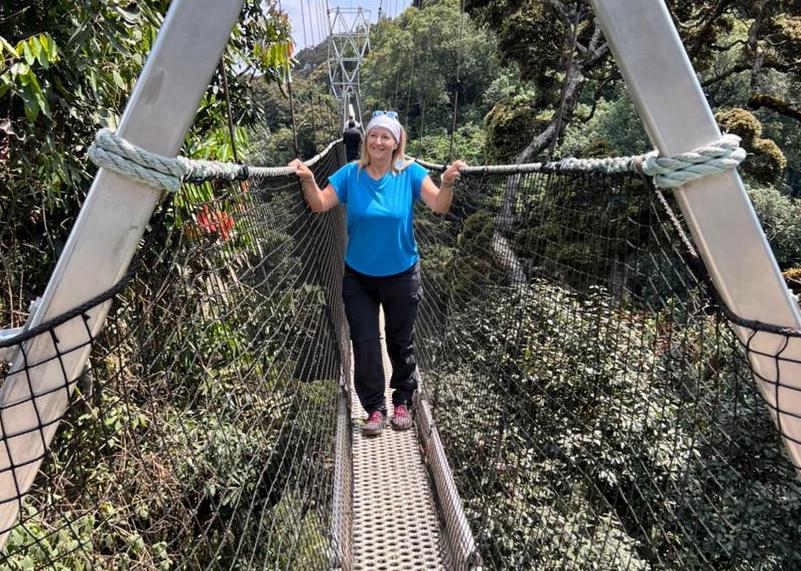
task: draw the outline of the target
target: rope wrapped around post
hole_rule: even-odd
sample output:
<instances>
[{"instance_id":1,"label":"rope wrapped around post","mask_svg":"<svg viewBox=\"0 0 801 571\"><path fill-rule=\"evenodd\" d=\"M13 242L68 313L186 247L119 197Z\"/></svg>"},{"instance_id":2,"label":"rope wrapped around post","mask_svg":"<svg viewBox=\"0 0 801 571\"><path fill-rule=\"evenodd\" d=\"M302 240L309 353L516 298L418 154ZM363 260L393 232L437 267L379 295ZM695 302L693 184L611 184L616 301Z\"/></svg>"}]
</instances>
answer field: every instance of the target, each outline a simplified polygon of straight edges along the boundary
<instances>
[{"instance_id":1,"label":"rope wrapped around post","mask_svg":"<svg viewBox=\"0 0 801 571\"><path fill-rule=\"evenodd\" d=\"M746 151L739 146L740 139L737 135L726 134L717 143L698 148L692 151L668 157L660 157L655 151L644 155L641 169L643 173L654 178L654 185L663 188L674 188L696 179L711 175L718 174L737 167L746 156Z\"/></svg>"},{"instance_id":2,"label":"rope wrapped around post","mask_svg":"<svg viewBox=\"0 0 801 571\"><path fill-rule=\"evenodd\" d=\"M466 167L461 170L465 174L514 174L528 172L596 172L606 174L633 172L653 177L655 186L662 188L674 188L696 179L734 169L746 158L746 151L739 146L740 138L735 135L726 134L718 142L670 157L659 156L656 151L641 155L621 157L589 158L584 159L569 157L558 161L508 165L499 165ZM423 166L432 170L443 171L448 167L416 160Z\"/></svg>"},{"instance_id":3,"label":"rope wrapped around post","mask_svg":"<svg viewBox=\"0 0 801 571\"><path fill-rule=\"evenodd\" d=\"M95 165L142 183L153 189L169 192L177 192L183 182L201 182L211 180L223 180L232 181L294 175L294 169L287 167L259 167L225 162L188 159L184 157L169 158L146 150L130 143L108 129L100 129L96 135L94 142L89 151L89 157ZM322 152L304 164L311 167L338 141L334 141Z\"/></svg>"},{"instance_id":4,"label":"rope wrapped around post","mask_svg":"<svg viewBox=\"0 0 801 571\"><path fill-rule=\"evenodd\" d=\"M169 192L176 192L185 180L198 181L214 179L232 180L244 180L248 175L247 167L231 163L192 160L181 157L169 158L151 152L132 144L118 136L109 129L102 129L96 134L94 142L89 151L89 157L96 166L105 168L142 183L152 188Z\"/></svg>"}]
</instances>

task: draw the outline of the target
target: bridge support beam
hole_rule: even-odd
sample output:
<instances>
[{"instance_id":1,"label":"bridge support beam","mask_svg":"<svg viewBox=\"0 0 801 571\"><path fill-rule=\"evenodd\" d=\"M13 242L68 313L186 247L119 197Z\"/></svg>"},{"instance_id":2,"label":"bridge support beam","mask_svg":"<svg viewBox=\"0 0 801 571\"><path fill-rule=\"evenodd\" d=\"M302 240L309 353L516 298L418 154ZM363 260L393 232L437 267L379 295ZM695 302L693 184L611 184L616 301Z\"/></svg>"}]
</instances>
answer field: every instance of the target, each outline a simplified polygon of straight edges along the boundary
<instances>
[{"instance_id":1,"label":"bridge support beam","mask_svg":"<svg viewBox=\"0 0 801 571\"><path fill-rule=\"evenodd\" d=\"M719 129L663 0L592 0L593 7L651 140L662 155L673 155L712 143L721 138ZM731 171L689 183L675 191L676 198L700 254L723 301L740 317L797 329L801 328L801 315L785 284L769 245L738 174ZM801 466L801 339L761 333L750 341L750 357L760 390L782 432L790 457L798 470ZM745 342L750 332L735 326L736 334ZM781 360L774 358L780 352Z\"/></svg>"},{"instance_id":2,"label":"bridge support beam","mask_svg":"<svg viewBox=\"0 0 801 571\"><path fill-rule=\"evenodd\" d=\"M0 392L0 547L17 519L22 497L32 485L46 451L55 434L59 420L66 411L73 384L86 365L90 350L87 342L101 330L110 305L106 303L87 312L88 320L74 319L56 328L54 336L40 335L26 342L18 353ZM241 10L243 0L174 0L120 123L118 133L133 144L166 156L176 156ZM101 169L98 173L41 300L28 322L31 328L62 313L107 290L121 278L127 269L149 220L160 199L160 193L141 184Z\"/></svg>"}]
</instances>

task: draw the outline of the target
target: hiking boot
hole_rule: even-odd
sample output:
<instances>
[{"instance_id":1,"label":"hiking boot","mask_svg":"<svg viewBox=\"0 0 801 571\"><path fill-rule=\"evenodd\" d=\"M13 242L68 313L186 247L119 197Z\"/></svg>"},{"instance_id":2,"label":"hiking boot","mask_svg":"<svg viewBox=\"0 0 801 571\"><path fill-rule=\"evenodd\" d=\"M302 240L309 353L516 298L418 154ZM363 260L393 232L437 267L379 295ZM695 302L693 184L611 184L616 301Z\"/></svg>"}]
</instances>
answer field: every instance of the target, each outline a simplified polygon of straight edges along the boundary
<instances>
[{"instance_id":1,"label":"hiking boot","mask_svg":"<svg viewBox=\"0 0 801 571\"><path fill-rule=\"evenodd\" d=\"M376 436L381 433L385 425L385 415L380 411L373 411L369 416L366 422L362 426L361 431L362 435L369 436Z\"/></svg>"},{"instance_id":2,"label":"hiking boot","mask_svg":"<svg viewBox=\"0 0 801 571\"><path fill-rule=\"evenodd\" d=\"M393 427L398 430L406 430L412 427L413 423L411 415L406 405L402 404L394 406L394 414L391 421Z\"/></svg>"}]
</instances>

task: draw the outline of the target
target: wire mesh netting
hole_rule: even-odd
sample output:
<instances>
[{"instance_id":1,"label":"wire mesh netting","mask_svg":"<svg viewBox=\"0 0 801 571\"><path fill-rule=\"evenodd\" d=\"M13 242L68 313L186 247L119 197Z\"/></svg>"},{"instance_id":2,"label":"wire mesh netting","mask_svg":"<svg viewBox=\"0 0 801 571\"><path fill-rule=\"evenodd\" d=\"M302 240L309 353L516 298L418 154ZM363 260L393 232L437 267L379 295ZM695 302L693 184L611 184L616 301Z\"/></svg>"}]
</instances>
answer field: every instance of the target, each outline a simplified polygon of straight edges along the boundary
<instances>
[{"instance_id":1,"label":"wire mesh netting","mask_svg":"<svg viewBox=\"0 0 801 571\"><path fill-rule=\"evenodd\" d=\"M801 566L801 490L760 391L756 389L740 343L710 297L704 277L694 270L681 237L656 193L637 177L544 172L512 175L470 175L459 187L451 213L441 223L420 209L417 230L421 251L425 293L418 329L422 374L437 424L483 564L486 569L787 569ZM796 394L788 378L783 386L774 376L767 385L784 389L784 399ZM782 360L780 342L769 359ZM772 405L782 408L779 392Z\"/></svg>"},{"instance_id":2,"label":"wire mesh netting","mask_svg":"<svg viewBox=\"0 0 801 571\"><path fill-rule=\"evenodd\" d=\"M341 451L337 444L337 405L341 406L344 363L339 296L344 234L341 211L313 217L303 203L295 176L236 185L186 185L152 222L138 254L137 270L112 307L106 327L96 340L86 326L82 341L68 348L58 339L60 327L50 325L32 339L6 342L6 358L18 360L5 366L3 387L28 386L28 398L3 407L3 503L19 503L20 522L10 529L0 566L7 569L174 569L322 569L337 561L347 523L338 507L343 479ZM54 390L70 403L30 493L22 499L16 473L42 457L43 446L23 447L14 441L24 430L43 442L42 402ZM32 343L50 343L50 364L94 342L89 368L74 378L65 368L38 385L44 363L24 359ZM336 146L314 166L321 182L340 165L342 150ZM85 312L78 312L72 321L86 323ZM23 429L9 431L11 417Z\"/></svg>"},{"instance_id":3,"label":"wire mesh netting","mask_svg":"<svg viewBox=\"0 0 801 571\"><path fill-rule=\"evenodd\" d=\"M801 564L801 494L779 433L794 441L786 420L795 416L783 403L798 393L790 379L798 334L735 319L745 333L738 339L712 298L703 272L691 258L664 198L633 176L540 172L526 174L465 176L450 214L442 218L420 207L415 215L425 283L416 343L425 390L416 414L455 568L520 569L788 569ZM189 184L152 220L132 277L119 294L102 333L94 340L86 309L0 345L4 348L3 390L0 505L18 504L20 523L3 528L8 537L0 563L5 568L319 569L349 565L350 415L343 405L349 350L340 296L344 227L342 210L312 216L300 199L297 179L279 177L247 185ZM341 162L339 146L314 166L320 184ZM90 368L73 375L64 362L93 344ZM65 347L59 336L66 326L84 332L80 341ZM45 458L28 495L22 472ZM774 366L758 368L758 391L744 353ZM55 394L70 405L63 412L44 407ZM51 348L46 359L30 360L33 344ZM433 432L440 438L447 458L430 453ZM47 455L46 435L64 417ZM430 405L435 426L420 411Z\"/></svg>"}]
</instances>

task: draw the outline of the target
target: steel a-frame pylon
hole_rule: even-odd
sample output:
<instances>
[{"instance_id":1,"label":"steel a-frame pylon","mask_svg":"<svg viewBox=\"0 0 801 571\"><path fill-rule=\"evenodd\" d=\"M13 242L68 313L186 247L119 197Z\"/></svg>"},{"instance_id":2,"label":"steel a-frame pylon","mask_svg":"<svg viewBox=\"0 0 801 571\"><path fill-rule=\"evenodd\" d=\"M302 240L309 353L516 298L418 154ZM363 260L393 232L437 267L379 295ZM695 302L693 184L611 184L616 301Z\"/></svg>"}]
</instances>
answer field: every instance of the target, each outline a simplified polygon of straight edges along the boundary
<instances>
[{"instance_id":1,"label":"steel a-frame pylon","mask_svg":"<svg viewBox=\"0 0 801 571\"><path fill-rule=\"evenodd\" d=\"M369 34L370 30L370 11L362 8L343 8L337 7L327 9L329 29L328 50L328 66L330 83L333 94L341 101L343 126L351 114L361 124L362 114L359 84L360 65L370 48Z\"/></svg>"},{"instance_id":2,"label":"steel a-frame pylon","mask_svg":"<svg viewBox=\"0 0 801 571\"><path fill-rule=\"evenodd\" d=\"M670 157L721 139L721 133L664 0L591 0L592 6L651 141L662 155ZM733 169L690 182L674 190L674 196L700 255L723 302L738 317L791 330L801 329L801 314L786 285L761 225L738 173ZM784 440L785 445L797 471L801 476L801 337L764 332L758 336L742 326L735 326L734 330L746 348L756 383Z\"/></svg>"}]
</instances>

